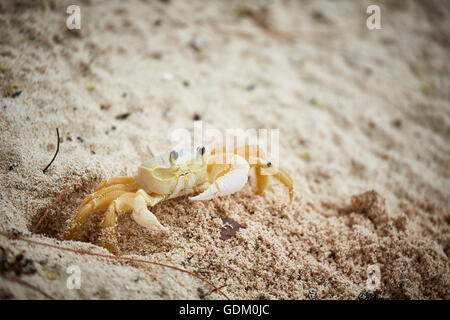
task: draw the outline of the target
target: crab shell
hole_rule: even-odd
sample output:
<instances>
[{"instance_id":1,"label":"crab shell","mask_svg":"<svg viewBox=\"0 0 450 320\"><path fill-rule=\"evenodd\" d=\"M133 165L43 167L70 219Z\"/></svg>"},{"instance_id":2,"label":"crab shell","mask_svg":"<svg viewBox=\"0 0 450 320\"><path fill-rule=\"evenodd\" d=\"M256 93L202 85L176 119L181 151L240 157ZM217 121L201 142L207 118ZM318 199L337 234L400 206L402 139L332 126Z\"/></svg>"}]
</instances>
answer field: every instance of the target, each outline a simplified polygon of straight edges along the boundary
<instances>
[{"instance_id":1,"label":"crab shell","mask_svg":"<svg viewBox=\"0 0 450 320\"><path fill-rule=\"evenodd\" d=\"M155 193L160 195L164 195L170 198L191 193L194 191L195 187L207 182L207 155L200 154L198 150L184 149L178 152L178 158L172 161L170 152L153 158L148 161L143 163L138 169L138 173L136 177L136 183L138 187L143 189L148 193Z\"/></svg>"}]
</instances>

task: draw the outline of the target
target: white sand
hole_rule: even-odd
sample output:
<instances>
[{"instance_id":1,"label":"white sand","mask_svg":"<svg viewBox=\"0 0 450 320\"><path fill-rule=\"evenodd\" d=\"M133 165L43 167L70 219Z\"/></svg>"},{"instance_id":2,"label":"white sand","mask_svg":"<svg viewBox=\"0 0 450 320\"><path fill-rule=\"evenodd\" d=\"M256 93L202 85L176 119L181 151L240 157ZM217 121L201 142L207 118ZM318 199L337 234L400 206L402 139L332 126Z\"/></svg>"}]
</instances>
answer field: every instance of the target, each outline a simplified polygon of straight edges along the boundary
<instances>
[{"instance_id":1,"label":"white sand","mask_svg":"<svg viewBox=\"0 0 450 320\"><path fill-rule=\"evenodd\" d=\"M292 174L296 188L296 200L289 206L286 190L275 182L263 196L254 195L248 185L235 195L204 202L191 202L185 197L164 202L151 209L171 233L160 238L138 226L128 214L121 214L119 245L123 256L156 261L192 271L212 282L233 299L354 299L366 289L367 267L375 264L381 268L381 298L450 298L449 230L450 150L450 12L441 1L392 1L382 5L382 30L369 31L365 26L367 2L353 1L266 2L249 2L246 16L238 1L171 1L167 4L159 1L78 1L82 11L81 31L67 31L65 8L74 1L2 1L0 9L0 50L1 84L0 143L0 232L11 234L15 228L29 240L108 255L99 238L102 214L95 214L84 229L89 242L59 241L62 230L85 196L103 179L118 175L132 175L149 154L166 152L174 128L192 129L195 112L206 126L223 130L230 128L280 128L281 164ZM208 284L177 270L80 254L0 237L0 245L12 256L21 253L34 262L37 273L13 279L10 270L0 274L0 298L42 299L44 294L24 285L23 281L57 299L173 299L224 298L216 291L204 297L212 288ZM221 218L230 217L244 226L231 240L220 240ZM75 264L82 268L81 290L68 290L66 268ZM46 173L41 172L55 153L57 127L63 139L56 159ZM55 203L36 234L30 233L50 204ZM127 112L132 114L125 120L114 119ZM15 99L9 96L18 90L23 92Z\"/></svg>"}]
</instances>

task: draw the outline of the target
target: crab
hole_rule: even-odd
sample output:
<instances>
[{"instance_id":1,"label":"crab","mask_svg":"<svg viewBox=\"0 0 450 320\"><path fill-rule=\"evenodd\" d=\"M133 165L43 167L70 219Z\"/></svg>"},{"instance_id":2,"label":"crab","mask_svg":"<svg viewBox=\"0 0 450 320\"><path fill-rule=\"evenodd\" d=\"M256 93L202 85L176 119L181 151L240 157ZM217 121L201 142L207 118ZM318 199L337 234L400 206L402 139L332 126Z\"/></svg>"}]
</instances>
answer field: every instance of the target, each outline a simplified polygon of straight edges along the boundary
<instances>
[{"instance_id":1,"label":"crab","mask_svg":"<svg viewBox=\"0 0 450 320\"><path fill-rule=\"evenodd\" d=\"M215 147L207 153L205 146L194 149L175 150L153 158L139 166L137 175L133 177L120 176L105 180L98 186L94 193L87 195L84 201L79 207L76 214L71 220L63 234L64 240L76 240L80 230L92 213L101 211L105 212L102 227L104 238L103 246L113 254L118 254L117 239L117 216L119 212L132 212L132 217L136 223L147 229L158 231L167 232L168 228L162 225L148 207L152 207L160 202L170 199L195 193L200 193L188 199L193 200L208 200L218 197L232 194L240 190L247 182L250 168L254 168L256 177L256 193L261 195L267 187L270 175L288 187L290 203L294 195L292 179L286 170L271 163L258 145L247 145L229 149L224 146ZM268 175L264 170L270 171Z\"/></svg>"}]
</instances>

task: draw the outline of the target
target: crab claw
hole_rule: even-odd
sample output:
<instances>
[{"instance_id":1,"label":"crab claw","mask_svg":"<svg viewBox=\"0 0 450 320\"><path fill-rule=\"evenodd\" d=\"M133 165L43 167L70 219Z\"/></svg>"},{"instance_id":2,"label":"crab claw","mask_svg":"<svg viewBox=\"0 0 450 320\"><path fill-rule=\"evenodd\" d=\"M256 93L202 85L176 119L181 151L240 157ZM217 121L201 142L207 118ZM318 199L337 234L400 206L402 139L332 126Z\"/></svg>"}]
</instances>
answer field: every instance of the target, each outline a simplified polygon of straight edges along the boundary
<instances>
[{"instance_id":1,"label":"crab claw","mask_svg":"<svg viewBox=\"0 0 450 320\"><path fill-rule=\"evenodd\" d=\"M133 206L133 211L132 216L136 223L150 230L161 231L167 231L168 229L161 224L156 217L152 212L148 210L146 201L143 196L139 195L134 199Z\"/></svg>"},{"instance_id":2,"label":"crab claw","mask_svg":"<svg viewBox=\"0 0 450 320\"><path fill-rule=\"evenodd\" d=\"M226 154L232 160L231 164L225 165L226 169L219 171L213 169L208 171L214 172L214 177L210 177L211 184L209 186L205 191L196 196L189 198L192 200L209 200L218 197L232 194L240 190L248 181L248 175L250 167L247 161L243 158L234 154ZM218 159L217 156L212 156L211 166L215 166ZM217 165L219 166L223 168L223 165Z\"/></svg>"}]
</instances>

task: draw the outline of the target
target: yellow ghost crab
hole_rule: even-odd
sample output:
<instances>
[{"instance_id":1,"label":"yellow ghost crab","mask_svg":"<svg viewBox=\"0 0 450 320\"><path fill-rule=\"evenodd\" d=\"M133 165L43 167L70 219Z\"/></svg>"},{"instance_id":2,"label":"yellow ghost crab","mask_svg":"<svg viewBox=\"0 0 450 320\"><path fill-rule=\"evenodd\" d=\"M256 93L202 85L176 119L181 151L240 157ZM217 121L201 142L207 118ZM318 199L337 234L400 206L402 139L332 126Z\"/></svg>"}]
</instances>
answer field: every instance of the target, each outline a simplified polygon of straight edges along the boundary
<instances>
[{"instance_id":1,"label":"yellow ghost crab","mask_svg":"<svg viewBox=\"0 0 450 320\"><path fill-rule=\"evenodd\" d=\"M247 182L250 168L255 168L256 182L256 191L259 195L266 189L271 175L285 185L289 189L290 203L294 197L293 182L287 171L280 167L276 167L269 162L261 149L256 145L247 145L229 150L223 146L214 148L209 152L203 147L192 150L173 151L151 159L140 166L136 177L127 177L123 176L115 177L101 183L93 194L88 195L67 227L63 235L64 240L72 240L77 238L77 234L91 213L106 210L102 225L105 240L104 247L112 253L117 254L117 213L124 211L132 211L132 216L136 223L148 229L159 231L169 230L160 223L156 217L148 208L154 206L159 202L177 197L200 192L200 193L189 200L207 200L217 197L232 194L240 190ZM271 171L270 175L262 171L265 169Z\"/></svg>"}]
</instances>

